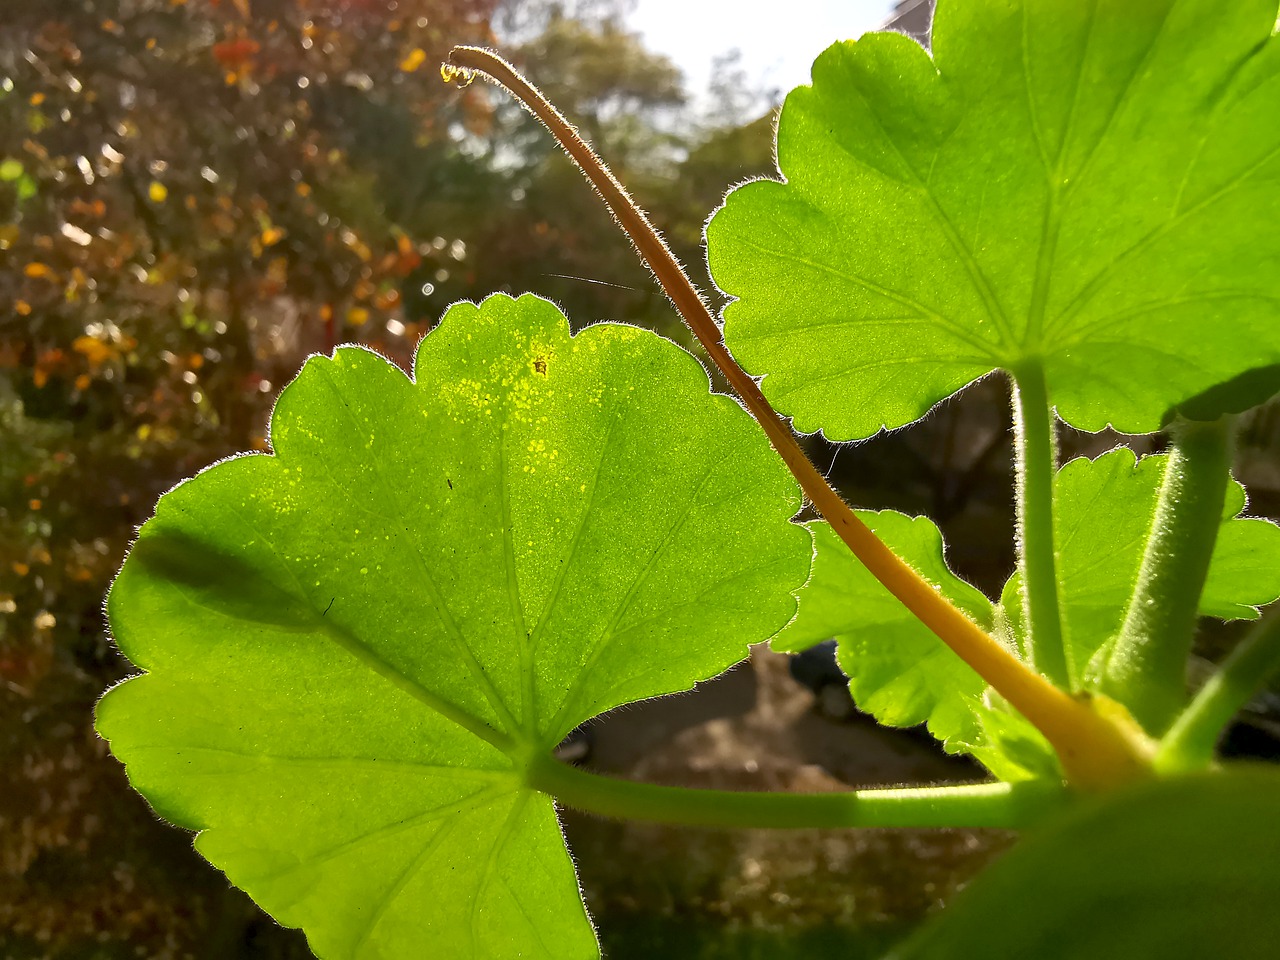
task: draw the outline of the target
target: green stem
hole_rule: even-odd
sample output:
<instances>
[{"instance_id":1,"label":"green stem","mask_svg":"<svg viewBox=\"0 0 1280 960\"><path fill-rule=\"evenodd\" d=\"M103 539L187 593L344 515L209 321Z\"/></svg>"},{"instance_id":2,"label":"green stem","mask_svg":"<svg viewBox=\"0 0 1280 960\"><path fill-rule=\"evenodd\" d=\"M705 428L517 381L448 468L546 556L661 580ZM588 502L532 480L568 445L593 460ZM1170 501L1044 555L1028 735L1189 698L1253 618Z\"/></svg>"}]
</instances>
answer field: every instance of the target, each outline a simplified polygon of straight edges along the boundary
<instances>
[{"instance_id":1,"label":"green stem","mask_svg":"<svg viewBox=\"0 0 1280 960\"><path fill-rule=\"evenodd\" d=\"M1199 602L1222 517L1232 455L1233 417L1210 423L1182 421L1176 424L1152 523L1135 590L1117 638L1102 666L1098 689L1125 704L1136 719L1153 737L1164 733L1186 700L1186 666L1197 626Z\"/></svg>"},{"instance_id":2,"label":"green stem","mask_svg":"<svg viewBox=\"0 0 1280 960\"><path fill-rule=\"evenodd\" d=\"M1235 649L1176 720L1162 741L1155 760L1158 770L1176 772L1202 768L1211 764L1217 742L1223 730L1237 713L1269 678L1280 670L1280 615L1272 615L1256 626Z\"/></svg>"},{"instance_id":3,"label":"green stem","mask_svg":"<svg viewBox=\"0 0 1280 960\"><path fill-rule=\"evenodd\" d=\"M1014 418L1017 482L1016 488L1017 510L1018 561L1021 576L1024 613L1028 638L1028 658L1037 671L1064 690L1070 688L1058 588L1053 507L1056 452L1053 415L1049 405L1043 368L1037 360L1012 371L1014 382Z\"/></svg>"},{"instance_id":4,"label":"green stem","mask_svg":"<svg viewBox=\"0 0 1280 960\"><path fill-rule=\"evenodd\" d=\"M1014 829L1029 826L1065 803L1070 794L1060 783L1044 781L802 794L691 789L626 781L583 771L546 756L533 759L527 773L529 786L551 795L566 807L613 818L715 828L993 828Z\"/></svg>"}]
</instances>

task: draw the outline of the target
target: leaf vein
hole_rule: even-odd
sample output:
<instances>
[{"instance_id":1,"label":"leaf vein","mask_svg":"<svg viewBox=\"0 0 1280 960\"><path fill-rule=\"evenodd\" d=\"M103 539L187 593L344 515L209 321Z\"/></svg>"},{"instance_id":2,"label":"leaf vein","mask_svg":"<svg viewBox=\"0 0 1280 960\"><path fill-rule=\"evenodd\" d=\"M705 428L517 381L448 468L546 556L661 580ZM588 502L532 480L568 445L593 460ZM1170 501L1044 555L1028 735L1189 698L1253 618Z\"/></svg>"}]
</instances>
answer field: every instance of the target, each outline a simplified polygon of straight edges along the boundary
<instances>
[{"instance_id":1,"label":"leaf vein","mask_svg":"<svg viewBox=\"0 0 1280 960\"><path fill-rule=\"evenodd\" d=\"M680 514L655 546L650 556L631 584L621 600L610 622L593 645L588 657L570 687L552 724L552 729L558 733L563 729L568 712L573 708L575 699L584 687L605 651L617 638L615 631L618 624L625 615L633 600L654 570L659 559L674 541L676 535L692 515L700 493L715 471L719 463L709 457L709 464L685 504Z\"/></svg>"},{"instance_id":2,"label":"leaf vein","mask_svg":"<svg viewBox=\"0 0 1280 960\"><path fill-rule=\"evenodd\" d=\"M1280 155L1279 144L1254 163L1230 178L1216 190L1192 206L1174 215L1149 231L1117 256L1090 279L1065 307L1051 327L1060 328L1068 324L1093 299L1106 283L1122 266L1142 253L1150 246L1178 227L1185 221L1213 204L1246 182L1253 174Z\"/></svg>"},{"instance_id":3,"label":"leaf vein","mask_svg":"<svg viewBox=\"0 0 1280 960\"><path fill-rule=\"evenodd\" d=\"M410 548L430 595L439 620L465 667L485 699L500 719L512 729L518 729L519 725L494 684L475 657L442 595L417 541L410 535L402 539ZM403 518L407 515L395 492L395 488L383 474L380 463L376 457L371 456L366 459L379 481L387 498L394 506L396 515ZM321 365L317 369L324 372L324 376L319 378L334 395L342 414L358 432L360 427L344 398L342 392L334 381L327 366Z\"/></svg>"},{"instance_id":4,"label":"leaf vein","mask_svg":"<svg viewBox=\"0 0 1280 960\"><path fill-rule=\"evenodd\" d=\"M574 538L556 579L541 616L532 633L532 651L536 653L555 608L584 538L599 488L599 482L608 453L614 428L619 418L609 418L601 441L599 455L586 492L586 501L574 534Z\"/></svg>"},{"instance_id":5,"label":"leaf vein","mask_svg":"<svg viewBox=\"0 0 1280 960\"><path fill-rule=\"evenodd\" d=\"M740 243L770 258L798 264L832 276L884 297L919 313L922 319L928 319L956 338L989 357L992 362L999 362L991 345L974 336L961 325L905 295L860 276L788 251L778 251L756 242L742 238Z\"/></svg>"},{"instance_id":6,"label":"leaf vein","mask_svg":"<svg viewBox=\"0 0 1280 960\"><path fill-rule=\"evenodd\" d=\"M518 574L515 561L511 507L508 485L507 429L500 429L498 443L499 468L498 473L503 541L503 559L508 597L521 677L522 727L526 734L532 736L536 726L536 710L532 653L520 592ZM503 408L505 415L506 405L504 401Z\"/></svg>"},{"instance_id":7,"label":"leaf vein","mask_svg":"<svg viewBox=\"0 0 1280 960\"><path fill-rule=\"evenodd\" d=\"M472 900L469 918L469 928L472 944L472 956L478 960L482 960L479 947L479 932L480 906L503 848L514 829L518 818L532 794L526 790L517 797L497 834L487 854L479 885Z\"/></svg>"},{"instance_id":8,"label":"leaf vein","mask_svg":"<svg viewBox=\"0 0 1280 960\"><path fill-rule=\"evenodd\" d=\"M359 834L323 851L282 868L244 878L246 883L255 884L276 879L303 869L313 873L313 868L351 852L368 843L378 839L392 836L447 817L455 813L460 806L476 807L485 805L498 797L510 792L509 788L489 787L483 788L431 808L406 820L383 825L367 832Z\"/></svg>"},{"instance_id":9,"label":"leaf vein","mask_svg":"<svg viewBox=\"0 0 1280 960\"><path fill-rule=\"evenodd\" d=\"M985 274L978 263L972 251L959 234L956 225L914 166L907 161L896 141L885 126L880 116L873 108L862 90L854 84L852 88L867 114L871 118L894 153L913 179L913 185L931 208L945 238L969 275L970 281L986 308L989 317L1003 338L1005 348L1011 347L1015 341L1012 328Z\"/></svg>"}]
</instances>

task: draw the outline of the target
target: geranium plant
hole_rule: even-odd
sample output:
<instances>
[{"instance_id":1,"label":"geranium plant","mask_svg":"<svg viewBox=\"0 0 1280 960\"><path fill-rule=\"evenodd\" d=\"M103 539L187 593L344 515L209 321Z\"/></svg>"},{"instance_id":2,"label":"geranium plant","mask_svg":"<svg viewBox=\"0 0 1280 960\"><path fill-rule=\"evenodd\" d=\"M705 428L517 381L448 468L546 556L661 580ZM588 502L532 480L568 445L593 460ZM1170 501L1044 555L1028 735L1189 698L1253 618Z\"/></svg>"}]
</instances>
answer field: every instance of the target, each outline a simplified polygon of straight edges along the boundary
<instances>
[{"instance_id":1,"label":"geranium plant","mask_svg":"<svg viewBox=\"0 0 1280 960\"><path fill-rule=\"evenodd\" d=\"M557 822L556 803L611 816L726 827L994 826L1027 830L1026 839L894 954L901 957L1263 956L1280 935L1270 893L1280 878L1279 774L1214 762L1216 735L1280 659L1280 619L1263 620L1196 695L1187 694L1186 669L1199 616L1251 619L1280 593L1280 530L1244 517L1245 494L1230 477L1233 419L1280 387L1280 63L1275 0L953 0L939 4L931 55L903 35L875 34L828 48L784 105L778 128L779 178L737 187L707 225L708 256L715 281L732 299L720 326L637 206L555 109L493 53L456 48L445 78L491 75L534 111L583 168L739 399L716 395L694 357L650 332L603 322L573 335L556 306L531 296L456 304L419 346L412 378L360 347L309 360L271 415L271 452L221 462L163 496L113 586L107 608L119 647L142 671L102 699L97 726L160 815L197 832L196 848L282 923L303 928L321 958L596 957L599 950ZM806 795L689 790L614 780L556 762L552 750L572 728L620 704L685 689L741 660L754 641L796 651L833 635L856 702L888 725L925 724L949 751L973 753L994 775L983 784ZM1019 562L1000 598L987 597L951 573L930 520L849 508L804 456L789 425L847 441L908 424L969 383L995 373L1013 382ZM1169 431L1169 452L1138 459L1126 449L1058 465L1056 420L1087 430ZM825 519L793 521L806 499Z\"/></svg>"}]
</instances>

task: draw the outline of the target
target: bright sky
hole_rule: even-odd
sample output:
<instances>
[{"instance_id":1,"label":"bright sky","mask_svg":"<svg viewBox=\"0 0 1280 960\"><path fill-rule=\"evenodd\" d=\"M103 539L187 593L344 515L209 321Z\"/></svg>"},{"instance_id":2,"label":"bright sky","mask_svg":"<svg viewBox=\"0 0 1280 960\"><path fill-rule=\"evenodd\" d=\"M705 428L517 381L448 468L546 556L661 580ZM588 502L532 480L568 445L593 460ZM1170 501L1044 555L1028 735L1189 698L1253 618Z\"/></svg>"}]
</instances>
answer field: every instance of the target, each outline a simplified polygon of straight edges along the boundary
<instances>
[{"instance_id":1,"label":"bright sky","mask_svg":"<svg viewBox=\"0 0 1280 960\"><path fill-rule=\"evenodd\" d=\"M689 91L696 95L706 91L712 58L737 47L743 54L742 65L753 80L784 92L809 81L809 67L818 54L834 41L853 38L884 24L894 5L893 0L754 0L638 0L627 24L643 34L647 47L670 57L686 74ZM758 16L745 11L759 10Z\"/></svg>"}]
</instances>

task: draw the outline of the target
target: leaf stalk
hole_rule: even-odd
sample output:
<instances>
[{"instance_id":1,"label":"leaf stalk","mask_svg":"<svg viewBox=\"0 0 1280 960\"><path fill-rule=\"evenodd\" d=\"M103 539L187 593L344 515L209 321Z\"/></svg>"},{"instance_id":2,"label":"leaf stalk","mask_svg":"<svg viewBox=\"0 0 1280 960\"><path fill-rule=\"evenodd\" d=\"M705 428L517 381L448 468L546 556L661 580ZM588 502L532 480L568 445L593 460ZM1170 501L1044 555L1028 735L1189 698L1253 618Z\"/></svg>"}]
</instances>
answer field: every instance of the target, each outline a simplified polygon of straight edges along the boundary
<instances>
[{"instance_id":1,"label":"leaf stalk","mask_svg":"<svg viewBox=\"0 0 1280 960\"><path fill-rule=\"evenodd\" d=\"M1056 749L1070 780L1085 787L1112 785L1144 775L1147 765L1143 751L1124 731L1035 672L959 610L906 563L894 554L853 512L804 454L789 426L771 406L756 383L729 354L711 310L642 209L562 114L527 80L497 54L481 48L460 45L452 50L441 72L449 79L460 72L468 81L473 72L484 74L506 88L546 127L593 185L706 353L759 424L811 502L875 578L1046 736Z\"/></svg>"},{"instance_id":2,"label":"leaf stalk","mask_svg":"<svg viewBox=\"0 0 1280 960\"><path fill-rule=\"evenodd\" d=\"M1273 675L1280 671L1280 615L1272 614L1252 629L1204 685L1175 721L1162 741L1155 759L1155 767L1162 772L1181 772L1204 768L1212 762L1216 746L1222 732L1240 710Z\"/></svg>"},{"instance_id":3,"label":"leaf stalk","mask_svg":"<svg viewBox=\"0 0 1280 960\"><path fill-rule=\"evenodd\" d=\"M1031 664L1042 675L1064 690L1071 688L1059 593L1054 516L1054 477L1057 461L1054 419L1049 403L1043 367L1036 359L1012 371L1014 386L1014 432L1016 456L1016 486L1018 565L1021 574L1023 610L1028 629L1027 652Z\"/></svg>"},{"instance_id":4,"label":"leaf stalk","mask_svg":"<svg viewBox=\"0 0 1280 960\"><path fill-rule=\"evenodd\" d=\"M878 789L823 793L798 793L704 790L634 782L592 773L564 764L544 755L533 760L527 771L528 786L553 796L563 805L589 813L621 819L714 828L817 829L864 828L983 828L1018 829L1030 826L1066 804L1071 795L1059 782L1037 781L934 787Z\"/></svg>"},{"instance_id":5,"label":"leaf stalk","mask_svg":"<svg viewBox=\"0 0 1280 960\"><path fill-rule=\"evenodd\" d=\"M1214 422L1180 421L1173 426L1171 444L1138 579L1120 631L1102 667L1099 689L1124 703L1149 734L1159 736L1170 726L1186 699L1186 671L1198 620L1199 604L1221 521L1230 475L1235 417L1224 417Z\"/></svg>"}]
</instances>

